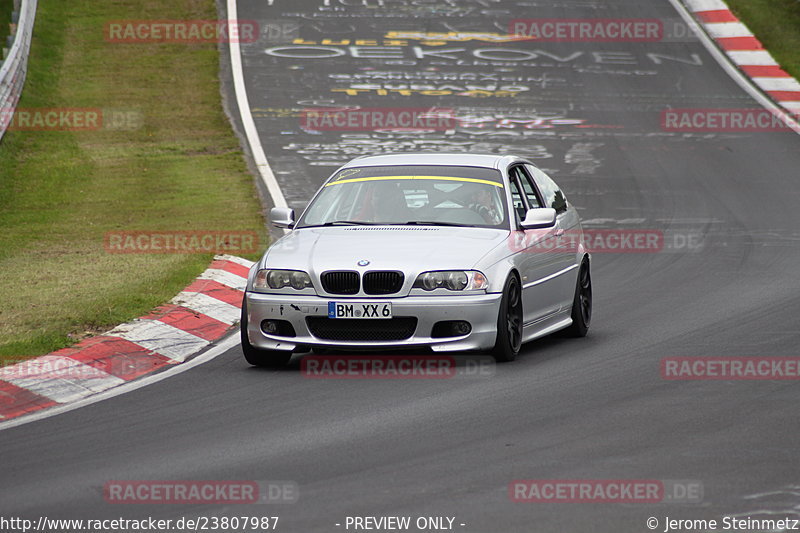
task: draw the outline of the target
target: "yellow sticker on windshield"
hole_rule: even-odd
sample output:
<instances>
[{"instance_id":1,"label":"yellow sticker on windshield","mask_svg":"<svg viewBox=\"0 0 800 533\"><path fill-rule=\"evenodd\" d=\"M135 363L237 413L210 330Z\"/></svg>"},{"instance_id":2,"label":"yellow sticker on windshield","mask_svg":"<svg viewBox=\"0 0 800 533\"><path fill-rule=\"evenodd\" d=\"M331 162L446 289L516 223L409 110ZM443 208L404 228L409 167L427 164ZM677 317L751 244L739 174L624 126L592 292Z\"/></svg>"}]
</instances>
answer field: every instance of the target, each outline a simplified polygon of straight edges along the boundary
<instances>
[{"instance_id":1,"label":"yellow sticker on windshield","mask_svg":"<svg viewBox=\"0 0 800 533\"><path fill-rule=\"evenodd\" d=\"M360 167L353 169L346 169L341 171L336 179L340 180L348 176L354 175L361 171Z\"/></svg>"},{"instance_id":2,"label":"yellow sticker on windshield","mask_svg":"<svg viewBox=\"0 0 800 533\"><path fill-rule=\"evenodd\" d=\"M396 180L435 180L456 181L485 184L503 188L502 182L496 182L482 179L461 177L433 176L376 176L374 177L367 177L338 180L327 183L324 187L346 183L369 181Z\"/></svg>"}]
</instances>

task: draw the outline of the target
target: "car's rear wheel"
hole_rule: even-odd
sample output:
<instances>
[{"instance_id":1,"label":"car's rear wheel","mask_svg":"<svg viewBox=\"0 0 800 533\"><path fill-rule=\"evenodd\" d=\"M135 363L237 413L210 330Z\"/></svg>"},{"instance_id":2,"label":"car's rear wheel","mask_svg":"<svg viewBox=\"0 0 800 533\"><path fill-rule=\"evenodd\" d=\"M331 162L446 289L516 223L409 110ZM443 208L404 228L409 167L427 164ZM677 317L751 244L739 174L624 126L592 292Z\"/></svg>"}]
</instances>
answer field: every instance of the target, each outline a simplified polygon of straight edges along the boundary
<instances>
[{"instance_id":1,"label":"car's rear wheel","mask_svg":"<svg viewBox=\"0 0 800 533\"><path fill-rule=\"evenodd\" d=\"M572 321L572 325L564 331L570 336L577 337L582 337L586 336L591 322L592 310L592 288L590 268L590 264L588 258L584 258L581 264L577 280L571 315Z\"/></svg>"},{"instance_id":2,"label":"car's rear wheel","mask_svg":"<svg viewBox=\"0 0 800 533\"><path fill-rule=\"evenodd\" d=\"M254 366L265 367L281 367L286 365L292 357L292 351L269 350L261 349L254 347L249 341L247 333L248 322L247 315L247 303L245 297L242 303L242 310L240 326L240 333L242 350L245 358L248 363Z\"/></svg>"},{"instance_id":3,"label":"car's rear wheel","mask_svg":"<svg viewBox=\"0 0 800 533\"><path fill-rule=\"evenodd\" d=\"M497 362L509 362L515 359L520 350L522 342L522 305L521 286L517 277L511 273L505 284L497 321L497 333L496 342L492 354Z\"/></svg>"}]
</instances>

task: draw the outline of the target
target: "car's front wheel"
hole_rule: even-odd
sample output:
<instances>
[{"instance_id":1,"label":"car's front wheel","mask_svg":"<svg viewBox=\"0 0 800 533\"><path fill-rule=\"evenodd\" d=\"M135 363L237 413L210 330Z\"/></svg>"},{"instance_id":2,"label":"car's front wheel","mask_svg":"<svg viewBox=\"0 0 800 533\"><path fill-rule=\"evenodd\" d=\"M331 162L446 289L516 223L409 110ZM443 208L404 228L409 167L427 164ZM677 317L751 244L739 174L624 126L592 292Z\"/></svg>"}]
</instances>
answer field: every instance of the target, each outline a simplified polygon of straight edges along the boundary
<instances>
[{"instance_id":1,"label":"car's front wheel","mask_svg":"<svg viewBox=\"0 0 800 533\"><path fill-rule=\"evenodd\" d=\"M590 264L588 258L583 258L578 275L571 314L572 324L566 330L567 335L575 337L586 337L591 322L592 312L592 288L590 268Z\"/></svg>"},{"instance_id":2,"label":"car's front wheel","mask_svg":"<svg viewBox=\"0 0 800 533\"><path fill-rule=\"evenodd\" d=\"M505 284L497 321L497 333L496 342L492 354L497 362L509 362L515 359L520 350L522 342L522 305L521 286L519 280L515 275L511 273Z\"/></svg>"},{"instance_id":3,"label":"car's front wheel","mask_svg":"<svg viewBox=\"0 0 800 533\"><path fill-rule=\"evenodd\" d=\"M244 356L247 362L253 366L266 367L281 367L286 365L292 357L292 351L269 350L261 349L254 347L249 341L247 331L248 325L246 296L242 303L242 310L240 326L241 345Z\"/></svg>"}]
</instances>

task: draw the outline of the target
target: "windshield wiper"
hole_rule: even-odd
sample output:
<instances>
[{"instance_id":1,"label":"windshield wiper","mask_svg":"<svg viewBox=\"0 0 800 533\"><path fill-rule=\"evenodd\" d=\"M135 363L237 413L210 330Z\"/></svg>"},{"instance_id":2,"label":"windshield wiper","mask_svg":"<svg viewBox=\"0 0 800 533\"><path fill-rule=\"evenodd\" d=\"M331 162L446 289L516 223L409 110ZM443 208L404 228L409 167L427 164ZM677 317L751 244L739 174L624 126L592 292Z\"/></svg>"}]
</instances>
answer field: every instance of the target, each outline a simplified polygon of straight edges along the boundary
<instances>
[{"instance_id":1,"label":"windshield wiper","mask_svg":"<svg viewBox=\"0 0 800 533\"><path fill-rule=\"evenodd\" d=\"M363 221L341 220L331 221L320 224L305 226L303 227L323 227L345 225L383 225L385 224L374 222Z\"/></svg>"},{"instance_id":2,"label":"windshield wiper","mask_svg":"<svg viewBox=\"0 0 800 533\"><path fill-rule=\"evenodd\" d=\"M410 221L405 223L405 225L434 225L460 227L477 227L473 224L469 224L441 221Z\"/></svg>"}]
</instances>

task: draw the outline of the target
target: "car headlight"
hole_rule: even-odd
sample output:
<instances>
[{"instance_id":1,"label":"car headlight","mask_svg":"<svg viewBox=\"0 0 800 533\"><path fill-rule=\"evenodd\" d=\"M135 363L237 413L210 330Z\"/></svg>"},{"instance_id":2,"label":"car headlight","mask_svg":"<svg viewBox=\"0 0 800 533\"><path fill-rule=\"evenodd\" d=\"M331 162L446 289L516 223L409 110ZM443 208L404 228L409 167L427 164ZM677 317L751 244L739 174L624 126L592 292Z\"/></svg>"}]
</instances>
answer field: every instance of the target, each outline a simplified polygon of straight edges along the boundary
<instances>
[{"instance_id":1,"label":"car headlight","mask_svg":"<svg viewBox=\"0 0 800 533\"><path fill-rule=\"evenodd\" d=\"M262 269L257 272L253 285L254 289L266 290L267 289L281 289L286 287L290 287L296 290L302 290L306 288L312 287L311 277L305 272L293 270L278 270Z\"/></svg>"},{"instance_id":2,"label":"car headlight","mask_svg":"<svg viewBox=\"0 0 800 533\"><path fill-rule=\"evenodd\" d=\"M453 291L472 290L480 290L488 287L488 281L484 274L478 271L430 271L421 273L414 282L413 288L418 288L430 291L441 288Z\"/></svg>"}]
</instances>

